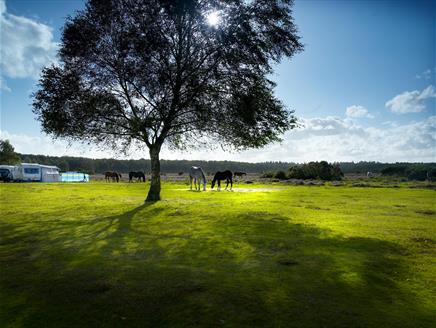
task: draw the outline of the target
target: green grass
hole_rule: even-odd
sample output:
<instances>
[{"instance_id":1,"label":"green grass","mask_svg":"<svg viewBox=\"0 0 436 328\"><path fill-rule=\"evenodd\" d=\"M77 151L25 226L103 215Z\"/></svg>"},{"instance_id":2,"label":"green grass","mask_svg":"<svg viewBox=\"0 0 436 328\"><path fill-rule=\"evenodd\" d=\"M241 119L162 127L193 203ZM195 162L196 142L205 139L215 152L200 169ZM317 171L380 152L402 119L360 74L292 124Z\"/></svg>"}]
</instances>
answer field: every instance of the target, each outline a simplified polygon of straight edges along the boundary
<instances>
[{"instance_id":1,"label":"green grass","mask_svg":"<svg viewBox=\"0 0 436 328\"><path fill-rule=\"evenodd\" d=\"M436 310L436 269L435 265L436 235L436 192L432 190L401 188L310 187L273 184L239 185L245 192L192 192L184 185L164 183L161 202L143 204L148 185L139 183L45 184L0 184L0 327L131 327L184 326L231 327L241 326L306 327L430 327L434 322Z\"/></svg>"}]
</instances>

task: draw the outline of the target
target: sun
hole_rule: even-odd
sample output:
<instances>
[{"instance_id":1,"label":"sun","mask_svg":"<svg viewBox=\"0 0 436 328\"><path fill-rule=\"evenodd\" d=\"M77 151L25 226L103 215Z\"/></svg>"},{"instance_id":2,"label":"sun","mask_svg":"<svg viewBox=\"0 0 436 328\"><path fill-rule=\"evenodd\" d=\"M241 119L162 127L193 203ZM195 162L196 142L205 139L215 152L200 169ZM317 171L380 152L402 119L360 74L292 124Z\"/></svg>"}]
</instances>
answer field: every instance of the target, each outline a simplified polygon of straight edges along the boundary
<instances>
[{"instance_id":1,"label":"sun","mask_svg":"<svg viewBox=\"0 0 436 328\"><path fill-rule=\"evenodd\" d=\"M221 18L218 11L213 11L206 16L208 24L211 26L215 27L219 25L221 21Z\"/></svg>"}]
</instances>

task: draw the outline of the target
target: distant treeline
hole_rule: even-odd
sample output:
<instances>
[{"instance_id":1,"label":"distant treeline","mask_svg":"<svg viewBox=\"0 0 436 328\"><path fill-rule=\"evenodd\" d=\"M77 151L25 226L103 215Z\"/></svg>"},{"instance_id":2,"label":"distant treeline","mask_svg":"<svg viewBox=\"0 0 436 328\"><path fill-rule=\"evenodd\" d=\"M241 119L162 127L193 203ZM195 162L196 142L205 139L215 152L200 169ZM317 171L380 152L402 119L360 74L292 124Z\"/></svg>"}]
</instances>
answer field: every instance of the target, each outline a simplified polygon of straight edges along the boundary
<instances>
[{"instance_id":1,"label":"distant treeline","mask_svg":"<svg viewBox=\"0 0 436 328\"><path fill-rule=\"evenodd\" d=\"M418 164L414 163L409 165L399 164L390 166L385 168L381 171L382 175L386 176L390 176L405 177L410 180L421 180L419 181L429 180L434 181L436 177L436 165L432 164Z\"/></svg>"},{"instance_id":2,"label":"distant treeline","mask_svg":"<svg viewBox=\"0 0 436 328\"><path fill-rule=\"evenodd\" d=\"M403 162L391 163L369 162L364 161L360 162L340 162L339 165L343 173L347 174L348 173L361 173L366 174L367 172L376 173L381 173L384 169L392 167L412 167L418 169L432 168L436 168L436 163L413 163Z\"/></svg>"},{"instance_id":3,"label":"distant treeline","mask_svg":"<svg viewBox=\"0 0 436 328\"><path fill-rule=\"evenodd\" d=\"M39 155L24 154L20 154L21 162L31 163L35 163L58 166L62 171L79 171L91 174L102 173L109 171L127 172L132 171L143 171L148 172L150 169L150 162L148 159L130 160L108 159L93 159L81 157L74 157L64 156L60 157ZM259 173L283 171L287 171L296 163L284 162L270 162L254 163L230 161L206 161L184 160L161 160L161 171L164 173L170 173L187 172L191 166L201 166L205 172L214 172L227 169L234 171L241 171L249 173ZM366 174L367 172L380 173L385 169L391 167L402 167L424 170L436 169L436 163L391 163L369 162L342 162L333 164L338 165L344 174L353 173L361 173Z\"/></svg>"},{"instance_id":4,"label":"distant treeline","mask_svg":"<svg viewBox=\"0 0 436 328\"><path fill-rule=\"evenodd\" d=\"M150 172L150 160L146 159L132 160L104 159L93 159L81 157L72 157L64 156L60 157L39 155L20 154L21 162L32 163L36 163L57 166L63 171L76 171L85 172L90 174L103 173L107 171L116 171L120 172L141 171ZM215 172L221 170L241 171L249 173L260 173L268 171L288 170L292 163L282 162L274 162L254 163L230 161L207 161L185 160L161 160L161 173L171 173L188 172L191 166L201 166L205 172Z\"/></svg>"},{"instance_id":5,"label":"distant treeline","mask_svg":"<svg viewBox=\"0 0 436 328\"><path fill-rule=\"evenodd\" d=\"M430 177L434 178L436 174L436 163L409 163L405 162L389 163L365 162L354 163L340 163L340 167L343 173L364 173L368 172L375 173L379 173L384 176L391 176L404 177L410 180L425 180Z\"/></svg>"},{"instance_id":6,"label":"distant treeline","mask_svg":"<svg viewBox=\"0 0 436 328\"><path fill-rule=\"evenodd\" d=\"M288 179L303 179L332 181L333 180L341 180L344 175L340 165L342 165L348 170L347 173L356 174L367 172L367 177L374 177L373 173L379 173L384 176L390 176L404 178L411 180L426 181L424 180L435 181L436 177L436 163L404 163L382 164L381 162L379 167L372 165L364 166L362 162L355 164L353 172L353 165L349 165L349 163L335 163L331 164L324 161L319 162L313 162L302 164L298 164L291 166L288 172L284 171L268 172L263 174L262 176L267 178ZM374 168L378 170L373 170L361 171L362 168ZM378 172L381 166L382 168L380 172Z\"/></svg>"}]
</instances>

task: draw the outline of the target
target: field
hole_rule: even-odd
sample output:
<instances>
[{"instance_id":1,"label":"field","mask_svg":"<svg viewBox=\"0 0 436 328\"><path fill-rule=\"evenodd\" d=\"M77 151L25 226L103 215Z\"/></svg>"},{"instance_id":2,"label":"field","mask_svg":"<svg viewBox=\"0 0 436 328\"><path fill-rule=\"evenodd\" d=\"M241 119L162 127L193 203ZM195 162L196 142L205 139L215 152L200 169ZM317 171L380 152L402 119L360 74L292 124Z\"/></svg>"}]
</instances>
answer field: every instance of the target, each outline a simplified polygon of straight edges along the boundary
<instances>
[{"instance_id":1,"label":"field","mask_svg":"<svg viewBox=\"0 0 436 328\"><path fill-rule=\"evenodd\" d=\"M155 327L162 326L251 327L255 326L284 327L429 327L435 324L436 302L436 191L402 186L398 188L365 188L348 186L293 186L277 183L237 184L233 192L190 192L186 184L164 182L161 202L143 204L149 184L96 182L89 184L0 184L0 327Z\"/></svg>"}]
</instances>

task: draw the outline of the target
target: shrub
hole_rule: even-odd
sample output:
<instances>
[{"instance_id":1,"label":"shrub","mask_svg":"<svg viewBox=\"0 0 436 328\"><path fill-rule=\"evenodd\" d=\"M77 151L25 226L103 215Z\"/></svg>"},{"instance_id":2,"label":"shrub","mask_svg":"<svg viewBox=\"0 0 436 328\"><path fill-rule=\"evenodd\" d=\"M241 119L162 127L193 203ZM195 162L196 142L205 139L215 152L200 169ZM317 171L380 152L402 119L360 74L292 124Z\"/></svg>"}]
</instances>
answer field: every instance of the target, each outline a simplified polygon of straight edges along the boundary
<instances>
[{"instance_id":1,"label":"shrub","mask_svg":"<svg viewBox=\"0 0 436 328\"><path fill-rule=\"evenodd\" d=\"M281 180L285 180L287 179L287 175L286 172L280 170L276 172L274 176L274 178Z\"/></svg>"},{"instance_id":2,"label":"shrub","mask_svg":"<svg viewBox=\"0 0 436 328\"><path fill-rule=\"evenodd\" d=\"M339 166L337 165L330 164L325 161L319 162L312 162L305 164L297 165L290 168L289 178L296 179L317 179L330 181L335 180L341 180L344 175L343 174Z\"/></svg>"},{"instance_id":3,"label":"shrub","mask_svg":"<svg viewBox=\"0 0 436 328\"><path fill-rule=\"evenodd\" d=\"M262 174L261 177L262 178L272 178L274 177L274 173L272 172L266 172Z\"/></svg>"}]
</instances>

